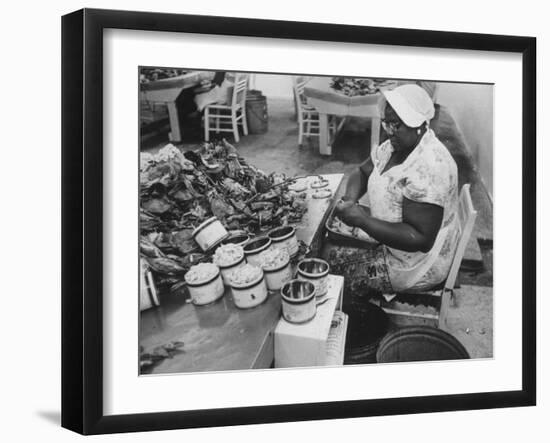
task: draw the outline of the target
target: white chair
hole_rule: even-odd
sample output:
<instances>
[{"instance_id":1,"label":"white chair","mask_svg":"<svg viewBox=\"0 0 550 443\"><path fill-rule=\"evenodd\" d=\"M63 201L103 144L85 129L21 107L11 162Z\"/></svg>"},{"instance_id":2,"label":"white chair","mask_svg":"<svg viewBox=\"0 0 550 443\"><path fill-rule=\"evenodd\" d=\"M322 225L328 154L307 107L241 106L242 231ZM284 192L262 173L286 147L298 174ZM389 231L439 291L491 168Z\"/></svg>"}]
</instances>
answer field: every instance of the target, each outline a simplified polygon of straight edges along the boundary
<instances>
[{"instance_id":1,"label":"white chair","mask_svg":"<svg viewBox=\"0 0 550 443\"><path fill-rule=\"evenodd\" d=\"M304 137L315 136L319 136L319 115L316 109L307 103L307 99L304 94L304 89L308 79L304 77L293 77L293 86L294 94L298 125L298 142L301 147Z\"/></svg>"},{"instance_id":2,"label":"white chair","mask_svg":"<svg viewBox=\"0 0 550 443\"><path fill-rule=\"evenodd\" d=\"M246 117L246 96L249 78L248 74L236 74L233 89L232 96L230 104L212 104L205 107L204 114L204 136L206 141L209 141L209 135L210 131L223 132L232 132L234 136L235 141L239 143L239 125L241 125L243 130L243 135L248 135L248 129Z\"/></svg>"},{"instance_id":3,"label":"white chair","mask_svg":"<svg viewBox=\"0 0 550 443\"><path fill-rule=\"evenodd\" d=\"M307 98L304 93L304 89L306 84L311 77L305 77L299 76L293 78L293 86L295 105L297 116L299 133L298 134L298 140L300 147L304 137L319 136L320 132L319 113L314 107L308 104ZM342 127L345 121L344 117L340 119L334 115L329 115L328 120L329 140L332 142L336 134Z\"/></svg>"},{"instance_id":4,"label":"white chair","mask_svg":"<svg viewBox=\"0 0 550 443\"><path fill-rule=\"evenodd\" d=\"M458 208L459 236L453 260L447 277L442 286L430 291L426 291L421 294L397 294L405 299L428 295L440 298L440 305L438 314L410 312L392 308L381 303L380 306L386 313L396 315L428 319L434 320L438 322L439 328L442 328L446 323L451 297L454 297L454 289L456 280L465 251L474 226L477 215L477 211L474 209L470 193L470 184L465 184L462 188L459 197Z\"/></svg>"}]
</instances>

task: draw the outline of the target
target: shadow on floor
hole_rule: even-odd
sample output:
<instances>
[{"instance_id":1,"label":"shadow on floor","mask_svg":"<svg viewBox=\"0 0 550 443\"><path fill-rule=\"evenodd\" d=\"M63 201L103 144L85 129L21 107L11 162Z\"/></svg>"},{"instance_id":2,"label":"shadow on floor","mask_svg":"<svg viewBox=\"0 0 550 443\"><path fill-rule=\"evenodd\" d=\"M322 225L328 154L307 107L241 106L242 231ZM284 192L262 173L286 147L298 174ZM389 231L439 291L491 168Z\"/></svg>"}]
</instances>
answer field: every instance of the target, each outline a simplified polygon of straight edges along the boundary
<instances>
[{"instance_id":1,"label":"shadow on floor","mask_svg":"<svg viewBox=\"0 0 550 443\"><path fill-rule=\"evenodd\" d=\"M61 425L61 412L59 411L38 411L37 410L36 415L48 422L57 426Z\"/></svg>"}]
</instances>

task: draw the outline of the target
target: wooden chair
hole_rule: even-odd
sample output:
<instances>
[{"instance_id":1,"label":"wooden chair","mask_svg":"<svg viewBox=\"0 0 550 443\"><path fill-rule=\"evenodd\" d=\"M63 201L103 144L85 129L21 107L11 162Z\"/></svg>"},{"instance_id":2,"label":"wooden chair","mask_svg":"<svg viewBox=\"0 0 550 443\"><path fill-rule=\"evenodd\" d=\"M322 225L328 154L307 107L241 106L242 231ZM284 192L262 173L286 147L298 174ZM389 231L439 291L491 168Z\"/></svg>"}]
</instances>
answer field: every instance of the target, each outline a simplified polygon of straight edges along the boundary
<instances>
[{"instance_id":1,"label":"wooden chair","mask_svg":"<svg viewBox=\"0 0 550 443\"><path fill-rule=\"evenodd\" d=\"M299 144L301 147L304 137L319 136L320 128L318 111L312 106L308 104L304 91L305 86L310 77L293 77L293 87L298 126L299 130L298 137ZM329 118L329 139L332 140L337 132L342 126L344 122L344 118L340 120L335 116L330 115Z\"/></svg>"},{"instance_id":2,"label":"wooden chair","mask_svg":"<svg viewBox=\"0 0 550 443\"><path fill-rule=\"evenodd\" d=\"M294 94L298 125L298 142L301 147L304 137L315 136L319 136L319 115L316 109L308 104L304 92L305 85L307 82L307 78L303 77L293 77L293 86Z\"/></svg>"},{"instance_id":3,"label":"wooden chair","mask_svg":"<svg viewBox=\"0 0 550 443\"><path fill-rule=\"evenodd\" d=\"M231 104L212 104L205 107L204 114L204 136L206 141L209 141L209 135L210 131L223 132L232 132L234 136L235 141L239 143L239 125L241 125L243 130L243 135L248 135L248 129L246 115L246 95L248 87L249 74L236 74L233 88Z\"/></svg>"},{"instance_id":4,"label":"wooden chair","mask_svg":"<svg viewBox=\"0 0 550 443\"><path fill-rule=\"evenodd\" d=\"M447 277L443 284L432 290L421 294L397 294L397 298L401 300L413 300L416 298L429 296L441 299L438 314L422 313L405 311L386 306L382 299L380 306L385 312L389 314L436 320L441 329L446 323L448 311L452 297L454 297L454 289L456 280L467 245L472 232L477 215L477 211L474 209L470 193L470 184L465 184L462 188L460 193L458 206L459 236L453 260Z\"/></svg>"}]
</instances>

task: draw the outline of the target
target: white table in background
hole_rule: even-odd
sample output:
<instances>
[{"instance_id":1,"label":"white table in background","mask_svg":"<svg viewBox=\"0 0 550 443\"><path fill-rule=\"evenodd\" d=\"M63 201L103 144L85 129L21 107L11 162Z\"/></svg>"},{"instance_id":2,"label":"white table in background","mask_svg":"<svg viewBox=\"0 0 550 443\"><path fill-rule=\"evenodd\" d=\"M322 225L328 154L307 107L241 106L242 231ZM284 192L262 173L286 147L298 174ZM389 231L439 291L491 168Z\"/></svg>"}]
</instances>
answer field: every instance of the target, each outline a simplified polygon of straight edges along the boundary
<instances>
[{"instance_id":1,"label":"white table in background","mask_svg":"<svg viewBox=\"0 0 550 443\"><path fill-rule=\"evenodd\" d=\"M330 139L328 119L328 115L334 115L342 117L356 117L369 118L371 121L371 147L379 145L380 121L378 102L380 97L379 93L362 96L349 97L336 91L330 87L332 80L330 77L315 77L308 82L305 87L304 92L309 104L314 107L319 113L319 122L320 126L319 133L319 144L320 154L325 155L332 155L332 145L334 141Z\"/></svg>"}]
</instances>

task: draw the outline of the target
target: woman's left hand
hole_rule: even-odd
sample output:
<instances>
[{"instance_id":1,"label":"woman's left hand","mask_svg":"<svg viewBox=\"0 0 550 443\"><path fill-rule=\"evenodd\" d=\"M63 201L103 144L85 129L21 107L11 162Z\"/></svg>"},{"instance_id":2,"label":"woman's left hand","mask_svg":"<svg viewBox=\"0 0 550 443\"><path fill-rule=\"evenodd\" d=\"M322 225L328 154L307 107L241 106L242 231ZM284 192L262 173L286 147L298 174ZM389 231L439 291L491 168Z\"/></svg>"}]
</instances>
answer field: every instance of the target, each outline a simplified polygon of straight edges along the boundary
<instances>
[{"instance_id":1,"label":"woman's left hand","mask_svg":"<svg viewBox=\"0 0 550 443\"><path fill-rule=\"evenodd\" d=\"M353 227L361 226L368 215L360 206L355 204L351 206L347 207L339 212L338 217L345 223L350 226L355 226Z\"/></svg>"},{"instance_id":2,"label":"woman's left hand","mask_svg":"<svg viewBox=\"0 0 550 443\"><path fill-rule=\"evenodd\" d=\"M348 208L355 205L355 202L341 199L337 203L335 209L335 214L338 216L344 211Z\"/></svg>"}]
</instances>

